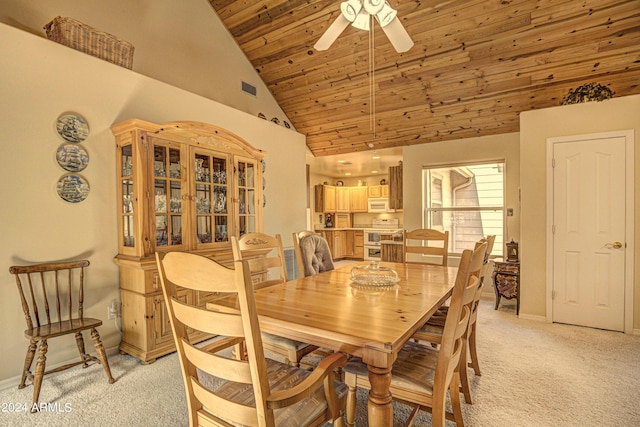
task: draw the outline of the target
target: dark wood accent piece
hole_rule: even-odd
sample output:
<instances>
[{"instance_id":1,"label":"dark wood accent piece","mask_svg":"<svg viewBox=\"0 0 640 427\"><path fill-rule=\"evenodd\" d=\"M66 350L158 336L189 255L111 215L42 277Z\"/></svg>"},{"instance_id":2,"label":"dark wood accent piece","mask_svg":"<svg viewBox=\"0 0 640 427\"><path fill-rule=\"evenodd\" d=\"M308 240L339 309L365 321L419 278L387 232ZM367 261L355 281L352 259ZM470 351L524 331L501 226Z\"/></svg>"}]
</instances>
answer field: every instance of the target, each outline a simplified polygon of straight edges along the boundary
<instances>
[{"instance_id":1,"label":"dark wood accent piece","mask_svg":"<svg viewBox=\"0 0 640 427\"><path fill-rule=\"evenodd\" d=\"M508 299L516 299L516 314L519 315L520 299L520 261L516 262L495 262L494 270L493 274L494 288L496 296L495 310L498 309L501 297Z\"/></svg>"}]
</instances>

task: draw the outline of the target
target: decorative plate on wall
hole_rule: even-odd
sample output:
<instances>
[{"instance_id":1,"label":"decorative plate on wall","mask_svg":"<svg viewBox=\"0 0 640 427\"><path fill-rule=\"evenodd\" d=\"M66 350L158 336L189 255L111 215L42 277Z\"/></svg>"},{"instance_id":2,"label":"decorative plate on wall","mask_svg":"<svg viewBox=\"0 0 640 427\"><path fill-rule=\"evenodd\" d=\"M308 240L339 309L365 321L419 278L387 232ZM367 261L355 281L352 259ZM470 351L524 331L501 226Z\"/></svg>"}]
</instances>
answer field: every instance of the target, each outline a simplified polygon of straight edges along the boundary
<instances>
[{"instance_id":1,"label":"decorative plate on wall","mask_svg":"<svg viewBox=\"0 0 640 427\"><path fill-rule=\"evenodd\" d=\"M59 196L65 201L73 203L77 203L85 200L89 193L89 184L82 176L74 174L66 174L60 178L57 184L57 191Z\"/></svg>"},{"instance_id":2,"label":"decorative plate on wall","mask_svg":"<svg viewBox=\"0 0 640 427\"><path fill-rule=\"evenodd\" d=\"M88 124L84 118L78 114L74 113L63 113L57 118L56 125L56 129L59 135L65 140L69 142L76 143L84 141L87 137L89 133L89 128Z\"/></svg>"},{"instance_id":3,"label":"decorative plate on wall","mask_svg":"<svg viewBox=\"0 0 640 427\"><path fill-rule=\"evenodd\" d=\"M84 170L88 164L89 158L88 154L84 148L79 145L64 143L58 147L56 154L56 159L61 167L71 172L78 172Z\"/></svg>"}]
</instances>

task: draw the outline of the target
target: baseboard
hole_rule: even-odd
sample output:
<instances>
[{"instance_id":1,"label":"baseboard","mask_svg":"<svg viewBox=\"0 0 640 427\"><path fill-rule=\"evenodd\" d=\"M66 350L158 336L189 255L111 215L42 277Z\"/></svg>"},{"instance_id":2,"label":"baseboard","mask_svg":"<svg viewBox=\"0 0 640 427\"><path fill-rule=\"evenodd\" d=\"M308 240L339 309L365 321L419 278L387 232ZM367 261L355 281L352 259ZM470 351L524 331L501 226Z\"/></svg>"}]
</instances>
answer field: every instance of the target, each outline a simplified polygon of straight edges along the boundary
<instances>
[{"instance_id":1,"label":"baseboard","mask_svg":"<svg viewBox=\"0 0 640 427\"><path fill-rule=\"evenodd\" d=\"M0 381L0 391L2 391L15 387L16 389L21 379L21 372L19 375L5 379ZM79 357L71 360L65 361L51 366L47 365L46 368L47 370L54 369L60 366L75 362L75 361L79 360ZM119 353L119 345L114 347L104 349L109 357L113 356ZM35 366L35 359L32 367L32 371Z\"/></svg>"},{"instance_id":2,"label":"baseboard","mask_svg":"<svg viewBox=\"0 0 640 427\"><path fill-rule=\"evenodd\" d=\"M631 335L635 335L640 336L640 329L633 329L631 333Z\"/></svg>"},{"instance_id":3,"label":"baseboard","mask_svg":"<svg viewBox=\"0 0 640 427\"><path fill-rule=\"evenodd\" d=\"M535 315L523 313L521 312L518 317L522 319L530 320L534 321L545 322L547 321L545 316Z\"/></svg>"}]
</instances>

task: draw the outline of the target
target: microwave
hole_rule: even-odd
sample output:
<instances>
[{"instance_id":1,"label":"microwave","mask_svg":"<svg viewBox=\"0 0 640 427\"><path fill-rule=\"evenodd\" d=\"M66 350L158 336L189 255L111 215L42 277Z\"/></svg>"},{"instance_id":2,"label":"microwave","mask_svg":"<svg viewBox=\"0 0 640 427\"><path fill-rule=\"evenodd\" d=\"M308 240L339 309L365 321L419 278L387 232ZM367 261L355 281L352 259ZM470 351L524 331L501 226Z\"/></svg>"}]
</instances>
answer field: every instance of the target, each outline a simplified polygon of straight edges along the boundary
<instances>
[{"instance_id":1,"label":"microwave","mask_svg":"<svg viewBox=\"0 0 640 427\"><path fill-rule=\"evenodd\" d=\"M395 212L389 208L389 198L368 198L368 212L373 213Z\"/></svg>"}]
</instances>

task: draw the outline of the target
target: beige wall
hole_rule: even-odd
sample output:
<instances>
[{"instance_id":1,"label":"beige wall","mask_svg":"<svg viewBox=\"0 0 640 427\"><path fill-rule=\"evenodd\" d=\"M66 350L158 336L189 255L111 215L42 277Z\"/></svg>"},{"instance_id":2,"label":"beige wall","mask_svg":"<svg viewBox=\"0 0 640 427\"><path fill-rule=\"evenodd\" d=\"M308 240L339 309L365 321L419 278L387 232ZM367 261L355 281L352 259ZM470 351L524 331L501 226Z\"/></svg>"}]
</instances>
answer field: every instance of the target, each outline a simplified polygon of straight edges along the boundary
<instances>
[{"instance_id":1,"label":"beige wall","mask_svg":"<svg viewBox=\"0 0 640 427\"><path fill-rule=\"evenodd\" d=\"M522 267L521 275L522 283L522 299L521 312L536 316L546 316L546 265L547 253L546 249L547 175L547 138L589 134L618 130L627 130L631 129L635 131L635 164L636 176L640 167L640 95L633 96L616 98L602 102L595 102L537 110L521 113L520 119L521 139L520 143L522 206L521 249ZM636 275L634 279L634 329L640 329L640 281ZM635 215L635 224L639 223L640 217L638 184L636 178ZM640 266L640 252L636 249L635 254L634 270L638 273ZM639 248L640 233L635 232L634 248Z\"/></svg>"},{"instance_id":2,"label":"beige wall","mask_svg":"<svg viewBox=\"0 0 640 427\"><path fill-rule=\"evenodd\" d=\"M515 133L507 134L409 146L403 148L403 199L405 228L409 230L422 227L422 171L424 166L429 166L488 161L504 160L506 164L505 169L505 207L514 209L514 216L508 219L509 239L519 240L520 218L520 211L518 193L520 182L520 166L519 135Z\"/></svg>"},{"instance_id":3,"label":"beige wall","mask_svg":"<svg viewBox=\"0 0 640 427\"><path fill-rule=\"evenodd\" d=\"M9 265L85 257L90 260L85 315L102 319L105 323L100 329L107 348L113 348L119 344L120 336L113 321L106 321L107 307L112 299L119 299L118 270L112 258L117 254L115 152L115 140L110 130L112 124L134 117L158 123L180 120L202 121L223 127L241 136L254 146L266 151L266 183L265 232L282 233L286 247L291 244L291 232L306 228L305 161L306 149L304 136L286 128L92 57L12 27L0 23L0 55L2 62L0 69L0 143L3 149L3 166L0 170L1 192L0 221L0 284L3 294L0 304L0 338L3 354L0 370L0 382L21 374L27 343L22 333L25 327L14 279L8 272ZM56 194L56 182L65 171L55 161L56 148L63 142L54 129L55 119L66 110L83 114L90 126L89 138L81 144L90 153L89 165L82 173L92 188L87 200L77 204L64 203ZM76 357L77 351L74 339L60 338L50 343L47 363L51 365Z\"/></svg>"},{"instance_id":4,"label":"beige wall","mask_svg":"<svg viewBox=\"0 0 640 427\"><path fill-rule=\"evenodd\" d=\"M267 118L278 117L282 123L286 116L262 81L259 75L219 19L207 0L81 0L1 0L0 5L0 22L45 37L43 26L57 16L71 17L102 31L112 34L133 44L135 48L133 70L144 75L203 96L255 116L261 111ZM243 80L257 87L257 97L252 96L239 90Z\"/></svg>"}]
</instances>

